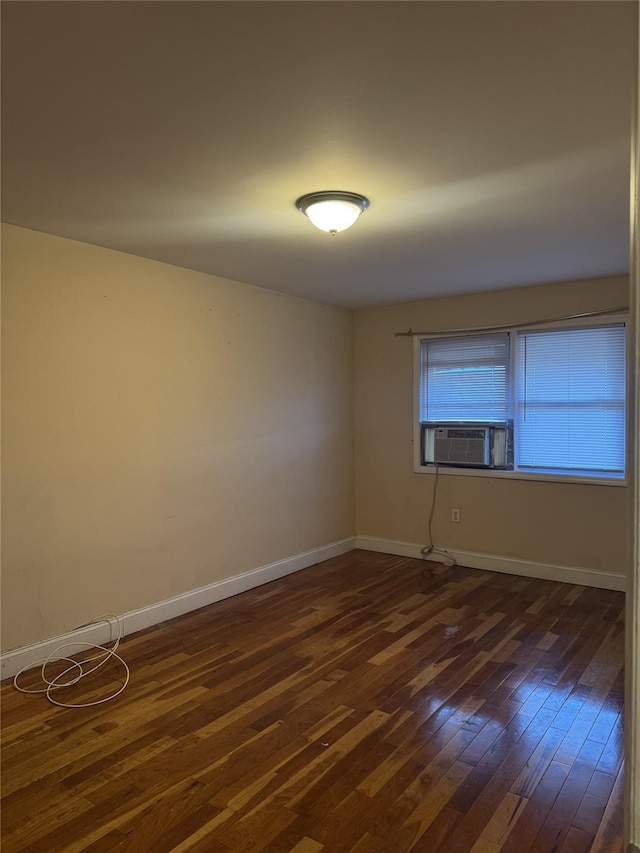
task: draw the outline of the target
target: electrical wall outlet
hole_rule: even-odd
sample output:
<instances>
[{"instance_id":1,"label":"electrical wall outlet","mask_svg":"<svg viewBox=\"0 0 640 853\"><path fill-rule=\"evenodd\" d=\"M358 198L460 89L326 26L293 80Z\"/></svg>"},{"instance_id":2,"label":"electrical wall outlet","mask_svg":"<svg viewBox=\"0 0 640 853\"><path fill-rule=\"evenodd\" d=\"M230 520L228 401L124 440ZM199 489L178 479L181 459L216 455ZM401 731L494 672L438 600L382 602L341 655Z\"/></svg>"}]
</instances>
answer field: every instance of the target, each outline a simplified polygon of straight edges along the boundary
<instances>
[{"instance_id":1,"label":"electrical wall outlet","mask_svg":"<svg viewBox=\"0 0 640 853\"><path fill-rule=\"evenodd\" d=\"M461 512L459 508L452 508L451 511L451 521L457 523L461 522Z\"/></svg>"}]
</instances>

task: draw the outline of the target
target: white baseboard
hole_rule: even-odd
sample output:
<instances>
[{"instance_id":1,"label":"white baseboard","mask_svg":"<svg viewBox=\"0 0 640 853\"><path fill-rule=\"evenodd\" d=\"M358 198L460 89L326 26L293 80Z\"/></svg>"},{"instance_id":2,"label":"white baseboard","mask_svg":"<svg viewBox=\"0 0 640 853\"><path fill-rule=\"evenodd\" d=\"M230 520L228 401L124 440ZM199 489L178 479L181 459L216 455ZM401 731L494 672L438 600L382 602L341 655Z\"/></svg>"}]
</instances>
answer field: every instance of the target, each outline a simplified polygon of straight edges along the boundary
<instances>
[{"instance_id":1,"label":"white baseboard","mask_svg":"<svg viewBox=\"0 0 640 853\"><path fill-rule=\"evenodd\" d=\"M333 557L347 553L355 548L421 559L420 544L367 536L357 536L338 541L255 569L126 613L120 616L125 636L277 579ZM625 590L625 576L596 570L547 564L452 549L446 549L461 566L614 590ZM100 644L110 640L110 627L104 624L81 627L61 635L3 653L0 658L0 678L5 679L47 657L58 647L69 642ZM444 562L446 558L434 553L429 560Z\"/></svg>"},{"instance_id":2,"label":"white baseboard","mask_svg":"<svg viewBox=\"0 0 640 853\"><path fill-rule=\"evenodd\" d=\"M556 565L458 550L453 548L446 548L447 552L453 556L459 565L467 567L523 576L613 590L625 591L625 574L612 573L577 567ZM356 536L356 548L361 549L421 559L421 545L403 541L364 536ZM431 554L428 559L439 562L445 562L445 557L438 554Z\"/></svg>"},{"instance_id":3,"label":"white baseboard","mask_svg":"<svg viewBox=\"0 0 640 853\"><path fill-rule=\"evenodd\" d=\"M213 583L208 585L126 613L120 616L124 635L128 635L277 579L328 559L347 553L355 548L355 537L350 537ZM59 636L3 653L0 659L0 675L2 679L12 677L23 668L32 666L50 655L58 647L70 642L93 644L102 644L110 640L110 628L106 623L78 628Z\"/></svg>"}]
</instances>

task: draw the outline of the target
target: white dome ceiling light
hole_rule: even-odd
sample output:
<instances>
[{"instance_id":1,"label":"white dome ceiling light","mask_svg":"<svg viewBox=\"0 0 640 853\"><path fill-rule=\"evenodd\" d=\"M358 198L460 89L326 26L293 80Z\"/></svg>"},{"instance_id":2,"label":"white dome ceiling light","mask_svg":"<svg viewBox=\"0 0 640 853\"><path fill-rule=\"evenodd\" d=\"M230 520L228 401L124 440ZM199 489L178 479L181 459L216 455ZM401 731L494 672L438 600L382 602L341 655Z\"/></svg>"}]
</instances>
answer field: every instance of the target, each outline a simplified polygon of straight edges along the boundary
<instances>
[{"instance_id":1,"label":"white dome ceiling light","mask_svg":"<svg viewBox=\"0 0 640 853\"><path fill-rule=\"evenodd\" d=\"M353 225L363 211L369 207L369 200L360 194L338 191L324 191L303 195L296 202L296 208L307 216L316 227L332 235L344 230Z\"/></svg>"}]
</instances>

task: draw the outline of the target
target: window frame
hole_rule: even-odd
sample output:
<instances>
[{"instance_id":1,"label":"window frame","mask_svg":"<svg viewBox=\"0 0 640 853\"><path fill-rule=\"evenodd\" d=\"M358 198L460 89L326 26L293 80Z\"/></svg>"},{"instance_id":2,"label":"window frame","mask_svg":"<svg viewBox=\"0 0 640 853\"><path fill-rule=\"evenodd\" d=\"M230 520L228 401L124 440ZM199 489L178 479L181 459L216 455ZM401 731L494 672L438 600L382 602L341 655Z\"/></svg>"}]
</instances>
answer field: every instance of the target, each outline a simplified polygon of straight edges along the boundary
<instances>
[{"instance_id":1,"label":"window frame","mask_svg":"<svg viewBox=\"0 0 640 853\"><path fill-rule=\"evenodd\" d=\"M413 335L413 469L415 473L435 474L437 469L440 476L465 476L516 480L587 484L605 486L626 486L628 477L630 437L629 409L628 404L632 380L628 341L629 314L614 314L546 323L516 324L498 329L474 330L448 333L434 333ZM625 475L598 476L586 473L580 474L515 468L510 470L423 465L421 459L420 392L421 368L420 350L422 341L445 338L462 338L482 334L495 334L501 331L510 334L509 371L509 392L513 398L515 392L516 350L517 333L531 331L575 330L591 327L604 327L624 324L627 343L625 357L626 376L625 389ZM516 401L512 398L512 404L515 408Z\"/></svg>"}]
</instances>

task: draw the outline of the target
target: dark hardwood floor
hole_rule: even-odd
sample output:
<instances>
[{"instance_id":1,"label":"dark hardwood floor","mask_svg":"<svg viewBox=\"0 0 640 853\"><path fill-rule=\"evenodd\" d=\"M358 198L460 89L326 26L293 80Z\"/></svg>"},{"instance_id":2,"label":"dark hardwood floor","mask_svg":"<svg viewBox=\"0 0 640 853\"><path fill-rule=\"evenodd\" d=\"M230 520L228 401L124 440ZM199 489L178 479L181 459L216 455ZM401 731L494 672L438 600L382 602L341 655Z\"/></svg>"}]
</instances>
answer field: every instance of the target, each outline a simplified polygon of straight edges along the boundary
<instances>
[{"instance_id":1,"label":"dark hardwood floor","mask_svg":"<svg viewBox=\"0 0 640 853\"><path fill-rule=\"evenodd\" d=\"M457 853L621 853L622 843L623 594L356 551L127 638L120 647L133 672L128 690L106 706L74 711L51 707L43 698L21 695L3 683L2 850L38 853L61 851L234 851L360 853L419 851ZM96 696L109 687L109 672L81 695Z\"/></svg>"}]
</instances>

